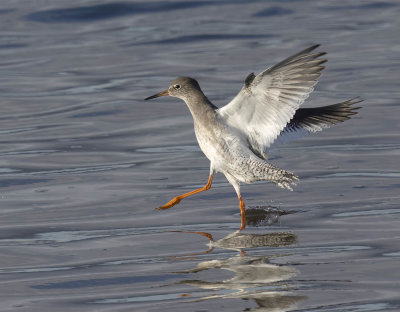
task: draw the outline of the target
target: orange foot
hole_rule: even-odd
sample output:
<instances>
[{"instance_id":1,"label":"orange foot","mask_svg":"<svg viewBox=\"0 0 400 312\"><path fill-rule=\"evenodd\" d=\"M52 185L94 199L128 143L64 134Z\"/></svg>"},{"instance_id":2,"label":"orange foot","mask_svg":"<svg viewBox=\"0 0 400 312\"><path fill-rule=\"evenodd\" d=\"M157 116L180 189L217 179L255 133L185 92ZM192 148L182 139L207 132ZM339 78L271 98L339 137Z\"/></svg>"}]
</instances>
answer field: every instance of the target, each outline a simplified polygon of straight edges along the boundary
<instances>
[{"instance_id":1,"label":"orange foot","mask_svg":"<svg viewBox=\"0 0 400 312\"><path fill-rule=\"evenodd\" d=\"M182 199L178 197L174 197L174 198L164 205L158 208L155 209L160 210L168 209L174 206L180 202L181 200Z\"/></svg>"},{"instance_id":2,"label":"orange foot","mask_svg":"<svg viewBox=\"0 0 400 312\"><path fill-rule=\"evenodd\" d=\"M207 184L203 187L199 189L180 195L179 195L175 197L170 201L166 204L156 209L161 210L168 209L179 203L182 199L192 195L195 194L205 191L211 188L212 181L213 177L212 173L209 177Z\"/></svg>"}]
</instances>

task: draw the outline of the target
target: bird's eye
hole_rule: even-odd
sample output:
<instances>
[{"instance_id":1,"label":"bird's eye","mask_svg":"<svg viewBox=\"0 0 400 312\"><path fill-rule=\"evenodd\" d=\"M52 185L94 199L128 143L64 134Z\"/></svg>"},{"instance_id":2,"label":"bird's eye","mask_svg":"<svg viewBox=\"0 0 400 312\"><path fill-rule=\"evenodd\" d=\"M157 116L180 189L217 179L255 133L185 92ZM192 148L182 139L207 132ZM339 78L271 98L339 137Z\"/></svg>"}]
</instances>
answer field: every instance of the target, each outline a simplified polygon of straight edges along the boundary
<instances>
[{"instance_id":1,"label":"bird's eye","mask_svg":"<svg viewBox=\"0 0 400 312\"><path fill-rule=\"evenodd\" d=\"M172 87L175 87L173 88L177 90L181 88L182 87L178 84L176 84Z\"/></svg>"}]
</instances>

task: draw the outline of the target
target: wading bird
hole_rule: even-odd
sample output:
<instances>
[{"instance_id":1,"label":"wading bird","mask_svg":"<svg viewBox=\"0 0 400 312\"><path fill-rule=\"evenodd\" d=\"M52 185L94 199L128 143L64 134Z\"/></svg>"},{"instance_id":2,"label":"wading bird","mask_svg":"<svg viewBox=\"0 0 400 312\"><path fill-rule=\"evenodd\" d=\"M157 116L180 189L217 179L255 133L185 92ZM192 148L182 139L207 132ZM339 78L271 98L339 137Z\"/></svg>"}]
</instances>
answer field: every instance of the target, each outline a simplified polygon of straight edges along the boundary
<instances>
[{"instance_id":1,"label":"wading bird","mask_svg":"<svg viewBox=\"0 0 400 312\"><path fill-rule=\"evenodd\" d=\"M182 99L187 105L193 117L195 134L201 149L210 161L210 172L207 184L201 188L175 197L170 201L157 209L168 209L179 203L183 198L210 189L214 172L222 172L235 190L238 196L241 215L241 231L245 226L245 206L240 191L240 182L249 183L265 180L270 181L282 188L292 190L291 185L295 185L299 178L292 173L273 166L267 162L266 149L270 147L274 141L295 138L305 134L317 132L350 118L358 107L352 106L362 101L356 98L332 105L313 108L299 108L313 90L327 60L320 57L327 53L321 52L312 52L320 45L314 45L288 58L265 70L256 76L252 73L248 75L241 90L232 101L222 108L218 108L209 101L202 91L197 81L189 77L179 77L172 82L168 89L145 99L146 100L168 95Z\"/></svg>"}]
</instances>

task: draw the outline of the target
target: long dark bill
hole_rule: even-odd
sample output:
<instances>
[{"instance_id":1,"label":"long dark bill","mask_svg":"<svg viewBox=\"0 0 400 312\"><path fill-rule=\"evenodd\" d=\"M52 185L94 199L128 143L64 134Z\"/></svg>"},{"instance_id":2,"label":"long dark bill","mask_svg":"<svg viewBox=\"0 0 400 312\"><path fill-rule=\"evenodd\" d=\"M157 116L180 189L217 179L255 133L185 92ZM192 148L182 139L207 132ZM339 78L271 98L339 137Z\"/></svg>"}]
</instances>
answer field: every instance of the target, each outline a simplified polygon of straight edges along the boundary
<instances>
[{"instance_id":1,"label":"long dark bill","mask_svg":"<svg viewBox=\"0 0 400 312\"><path fill-rule=\"evenodd\" d=\"M148 100L156 98L161 96L165 96L169 95L169 94L168 90L163 91L161 92L146 98L143 100Z\"/></svg>"}]
</instances>

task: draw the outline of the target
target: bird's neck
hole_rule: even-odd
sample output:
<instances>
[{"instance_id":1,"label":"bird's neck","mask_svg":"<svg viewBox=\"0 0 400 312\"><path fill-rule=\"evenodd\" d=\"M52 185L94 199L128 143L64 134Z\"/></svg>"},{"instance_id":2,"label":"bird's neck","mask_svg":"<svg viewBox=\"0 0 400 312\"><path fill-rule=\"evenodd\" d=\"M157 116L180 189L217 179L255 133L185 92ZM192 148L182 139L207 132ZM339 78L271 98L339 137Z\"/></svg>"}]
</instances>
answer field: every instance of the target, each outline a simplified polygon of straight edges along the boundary
<instances>
[{"instance_id":1,"label":"bird's neck","mask_svg":"<svg viewBox=\"0 0 400 312\"><path fill-rule=\"evenodd\" d=\"M204 94L200 91L193 93L188 97L184 99L184 100L188 107L192 115L195 122L201 122L206 116L210 117L215 115L215 110L217 107L212 104Z\"/></svg>"}]
</instances>

